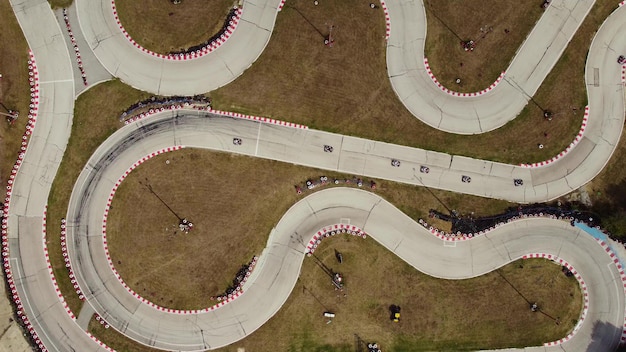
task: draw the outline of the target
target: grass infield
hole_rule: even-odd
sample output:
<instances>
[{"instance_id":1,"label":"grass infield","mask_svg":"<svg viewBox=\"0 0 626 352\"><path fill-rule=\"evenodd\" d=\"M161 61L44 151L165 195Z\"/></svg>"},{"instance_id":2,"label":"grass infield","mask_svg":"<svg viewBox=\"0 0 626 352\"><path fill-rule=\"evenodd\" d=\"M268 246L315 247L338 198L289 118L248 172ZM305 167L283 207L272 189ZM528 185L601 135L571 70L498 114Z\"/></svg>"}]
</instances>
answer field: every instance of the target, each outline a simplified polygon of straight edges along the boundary
<instances>
[{"instance_id":1,"label":"grass infield","mask_svg":"<svg viewBox=\"0 0 626 352\"><path fill-rule=\"evenodd\" d=\"M122 183L115 195L107 223L107 242L114 265L127 284L136 292L156 304L172 309L202 309L217 303L208 298L223 293L234 278L240 266L246 263L255 255L259 255L266 244L268 235L281 217L296 201L304 196L296 193L294 185L303 184L306 179L316 179L323 175L343 179L349 176L268 160L195 149L184 149L155 157L136 168ZM430 207L445 211L440 203L424 188L377 180L377 187L375 191L414 218L427 218ZM496 211L512 204L442 191L433 191L443 202L452 207L468 201ZM149 184L174 212L194 223L194 230L187 235L175 234L178 218L145 187Z\"/></svg>"},{"instance_id":2,"label":"grass infield","mask_svg":"<svg viewBox=\"0 0 626 352\"><path fill-rule=\"evenodd\" d=\"M542 109L533 104L528 105L516 119L495 131L478 135L464 136L445 133L425 125L407 111L391 88L386 69L385 23L382 11L369 8L366 3L357 0L325 1L316 6L311 1L289 1L278 16L271 41L254 65L232 83L211 93L216 108L282 119L307 125L314 128L466 156L517 164L546 160L558 154L570 144L580 129L586 103L585 87L582 73L591 38L604 18L601 14L605 14L617 5L609 2L598 2L566 51L564 57L547 78L535 99L543 108L551 110L555 116L552 121L544 121ZM463 23L471 37L485 25L484 16L473 11L486 11L499 2L491 0L478 7L450 6L450 12L438 14L447 23L451 19L463 16ZM433 55L430 62L445 77L444 71L454 77L459 62L445 59L445 54L435 54L451 46L456 49L459 40L442 41L438 37L432 40L426 38ZM482 55L480 45L496 47L505 45L509 37L494 33L499 26L493 21L494 30L480 43L476 53L461 53L469 55ZM505 69L512 57L503 56L500 60L482 62L481 72L499 72ZM330 25L334 25L335 46L331 49L323 45L321 34L328 33ZM524 5L533 13L538 5L533 2L516 2L513 9L519 12ZM428 20L428 32L443 32L441 21ZM522 36L523 29L530 25L511 25L511 36ZM468 71L466 85L475 78ZM482 86L494 79L490 77L478 84ZM528 21L535 24L536 16ZM524 18L516 17L519 23Z\"/></svg>"},{"instance_id":3,"label":"grass infield","mask_svg":"<svg viewBox=\"0 0 626 352\"><path fill-rule=\"evenodd\" d=\"M345 235L338 235L322 242L315 254L324 264L343 274L347 285L342 293L334 290L328 277L312 258L305 259L300 278L286 303L273 318L250 336L218 351L309 351L354 351L355 334L367 342L377 342L386 351L472 350L537 345L563 337L573 328L579 316L582 300L576 279L565 277L558 265L546 260L519 260L481 277L465 280L441 280L422 274L402 261L370 238L363 239ZM113 329L106 329L94 320L89 330L117 351L155 351L125 338ZM389 307L392 303L402 307L401 323L394 323L389 320ZM529 299L538 303L546 314L531 312L528 304L516 289ZM326 311L333 311L336 315L331 324L321 315ZM339 265L335 259L335 249L344 255L344 263ZM559 317L559 326L552 318Z\"/></svg>"},{"instance_id":4,"label":"grass infield","mask_svg":"<svg viewBox=\"0 0 626 352\"><path fill-rule=\"evenodd\" d=\"M115 3L119 18L124 28L135 41L145 48L154 52L165 54L198 45L208 40L221 29L229 12L237 2L233 0L184 0L179 4L174 4L168 0L116 0Z\"/></svg>"}]
</instances>

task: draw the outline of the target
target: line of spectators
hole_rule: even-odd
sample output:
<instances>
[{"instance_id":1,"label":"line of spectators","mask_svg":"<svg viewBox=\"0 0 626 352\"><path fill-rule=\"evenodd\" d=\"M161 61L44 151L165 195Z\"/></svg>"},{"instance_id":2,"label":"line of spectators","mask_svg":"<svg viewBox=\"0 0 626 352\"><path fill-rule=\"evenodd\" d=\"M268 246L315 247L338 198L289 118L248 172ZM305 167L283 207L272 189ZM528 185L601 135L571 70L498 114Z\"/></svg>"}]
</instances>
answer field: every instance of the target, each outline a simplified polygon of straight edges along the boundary
<instances>
[{"instance_id":1,"label":"line of spectators","mask_svg":"<svg viewBox=\"0 0 626 352\"><path fill-rule=\"evenodd\" d=\"M452 233L478 234L480 231L484 231L503 223L524 217L533 216L540 216L553 217L564 220L569 220L573 225L578 222L583 223L591 227L600 226L601 221L597 216L590 212L556 206L552 206L545 204L534 204L508 208L505 212L493 216L483 217L474 217L472 214L463 216L452 210L452 214L447 214L431 209L429 213L430 217L447 221L452 223Z\"/></svg>"},{"instance_id":2,"label":"line of spectators","mask_svg":"<svg viewBox=\"0 0 626 352\"><path fill-rule=\"evenodd\" d=\"M151 109L157 109L164 106L176 105L193 106L199 106L206 107L210 106L211 102L210 98L204 95L196 95L194 96L179 96L161 97L153 96L145 100L135 103L128 108L121 114L120 119L122 122L143 112L146 112Z\"/></svg>"}]
</instances>

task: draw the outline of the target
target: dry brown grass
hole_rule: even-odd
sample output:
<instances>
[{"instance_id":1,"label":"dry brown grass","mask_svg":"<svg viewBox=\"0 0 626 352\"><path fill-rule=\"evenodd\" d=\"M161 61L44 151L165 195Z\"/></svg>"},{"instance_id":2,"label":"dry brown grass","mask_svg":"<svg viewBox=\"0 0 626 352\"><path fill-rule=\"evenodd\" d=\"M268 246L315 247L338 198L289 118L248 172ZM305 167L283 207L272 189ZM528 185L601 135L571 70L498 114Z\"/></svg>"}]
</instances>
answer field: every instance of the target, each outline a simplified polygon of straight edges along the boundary
<instances>
[{"instance_id":1,"label":"dry brown grass","mask_svg":"<svg viewBox=\"0 0 626 352\"><path fill-rule=\"evenodd\" d=\"M19 111L21 117L12 125L7 123L4 116L0 116L0 164L0 184L5 186L12 167L20 150L22 138L28 121L28 113L30 100L28 62L28 46L15 17L9 1L1 1L0 6L0 19L2 26L0 33L0 71L1 76L0 81L0 101L6 108ZM0 112L7 113L7 111L0 105Z\"/></svg>"},{"instance_id":2,"label":"dry brown grass","mask_svg":"<svg viewBox=\"0 0 626 352\"><path fill-rule=\"evenodd\" d=\"M550 122L543 120L541 108L531 104L514 120L496 131L472 136L462 136L445 133L429 127L407 112L391 88L386 69L383 14L368 7L366 3L355 0L336 2L322 2L316 7L310 1L295 1L288 3L278 16L272 39L256 63L234 82L211 93L216 108L273 117L308 125L314 128L456 154L511 163L533 162L551 158L569 145L579 130L586 101L582 74L591 36L602 21L604 12L615 5L607 1L598 3L560 62L544 83L535 100L543 107L552 111L557 116ZM327 33L329 24L336 24L336 44L332 49L322 45L320 32ZM472 21L473 16L468 16L467 24L468 28L479 28L486 23ZM490 62L485 62L482 67L485 72L502 70L501 63L493 70ZM504 44L494 36L489 43L494 46ZM457 13L465 11L464 5L450 8ZM488 9L498 1L491 0L484 3ZM438 21L430 21L428 27L440 25ZM455 14L441 14L444 19ZM507 63L510 57L504 57L501 61ZM540 143L545 145L542 150L537 147Z\"/></svg>"},{"instance_id":3,"label":"dry brown grass","mask_svg":"<svg viewBox=\"0 0 626 352\"><path fill-rule=\"evenodd\" d=\"M343 274L346 280L345 296L333 289L329 279L312 258L305 260L300 278L286 304L270 321L248 337L218 351L238 351L238 347L250 351L353 351L354 332L367 341L377 341L385 350L396 351L459 350L489 349L516 346L536 345L563 337L575 324L581 308L581 294L575 279L565 277L558 266L546 260L518 261L499 269L500 274L494 272L474 279L457 281L436 279L418 272L372 240L341 235L324 240L315 254L326 265ZM106 330L94 320L89 330L117 351L155 351L126 339L111 328ZM529 300L536 301L549 316L561 318L560 326L542 313L531 313L527 302L501 277L503 276ZM397 324L390 322L388 308L392 303L402 307L402 321ZM333 311L337 316L330 325L322 316L323 311ZM344 264L338 264L334 258L335 249L344 255Z\"/></svg>"},{"instance_id":4,"label":"dry brown grass","mask_svg":"<svg viewBox=\"0 0 626 352\"><path fill-rule=\"evenodd\" d=\"M461 92L475 92L490 86L508 66L517 51L543 12L537 1L523 1L513 2L472 0L463 2L426 0L425 3L428 27L425 48L425 54L435 75L440 82L450 89ZM476 48L470 52L465 52L459 41L472 39L476 42ZM461 78L461 85L455 83L456 78Z\"/></svg>"},{"instance_id":5,"label":"dry brown grass","mask_svg":"<svg viewBox=\"0 0 626 352\"><path fill-rule=\"evenodd\" d=\"M53 9L60 8L66 8L72 5L73 1L74 0L48 0L48 1L50 5Z\"/></svg>"},{"instance_id":6,"label":"dry brown grass","mask_svg":"<svg viewBox=\"0 0 626 352\"><path fill-rule=\"evenodd\" d=\"M269 233L287 209L301 197L295 191L294 185L324 175L343 178L346 176L274 161L194 149L186 149L156 157L138 167L125 180L117 191L107 223L107 239L112 259L119 273L133 290L156 304L175 309L199 309L215 304L209 297L223 293L235 276L238 269L264 248ZM414 218L426 217L430 208L446 211L426 189L377 180L377 192ZM483 205L486 213L500 211L511 203L438 191L437 195L447 204L462 211L469 211L465 204ZM179 215L194 222L194 229L189 235L175 234L178 219L146 187L147 183ZM444 228L450 224L440 222Z\"/></svg>"},{"instance_id":7,"label":"dry brown grass","mask_svg":"<svg viewBox=\"0 0 626 352\"><path fill-rule=\"evenodd\" d=\"M538 301L548 314L560 317L563 322L558 326L549 318L531 312L527 303L498 273L492 273L474 279L458 281L435 279L418 272L372 240L364 240L347 236L325 240L315 253L324 263L345 276L347 298L333 290L329 279L312 259L306 260L297 286L285 305L269 322L249 337L222 350L235 352L238 347L256 351L319 351L342 350L341 346L352 346L354 332L367 341L375 341L390 351L459 350L489 349L516 346L536 345L564 336L573 327L581 308L581 296L576 279L564 277L558 266L546 261L536 260L525 262L522 269L517 262L500 269L501 274L528 298ZM392 303L402 307L401 321L398 325L390 322L388 308ZM332 323L327 325L321 313L327 309L338 314ZM344 264L339 265L334 258L334 249L344 254Z\"/></svg>"},{"instance_id":8,"label":"dry brown grass","mask_svg":"<svg viewBox=\"0 0 626 352\"><path fill-rule=\"evenodd\" d=\"M198 45L208 40L221 29L229 11L238 2L233 0L183 0L181 4L174 5L168 0L116 0L115 2L119 17L126 31L130 34L132 38L145 48L155 52L165 54Z\"/></svg>"}]
</instances>

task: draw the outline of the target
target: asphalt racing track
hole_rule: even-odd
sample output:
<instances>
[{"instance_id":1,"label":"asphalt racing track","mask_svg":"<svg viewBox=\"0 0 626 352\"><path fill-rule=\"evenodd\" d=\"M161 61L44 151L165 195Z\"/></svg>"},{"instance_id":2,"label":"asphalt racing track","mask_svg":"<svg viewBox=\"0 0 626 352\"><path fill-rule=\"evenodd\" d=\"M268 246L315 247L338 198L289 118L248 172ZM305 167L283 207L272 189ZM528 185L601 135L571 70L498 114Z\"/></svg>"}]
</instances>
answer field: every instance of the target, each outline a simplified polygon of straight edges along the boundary
<instances>
[{"instance_id":1,"label":"asphalt racing track","mask_svg":"<svg viewBox=\"0 0 626 352\"><path fill-rule=\"evenodd\" d=\"M529 348L538 351L598 351L614 349L622 338L625 311L623 270L592 237L565 222L548 219L527 219L513 222L482 236L449 246L375 194L353 189L332 189L315 193L294 205L277 224L241 297L217 309L198 314L177 314L156 309L132 296L117 279L108 264L102 240L103 218L109 197L120 177L136 162L165 147L182 146L221 150L327 169L486 196L524 202L553 199L585 184L601 171L619 141L624 120L624 87L615 56L626 48L626 11L622 6L606 19L590 47L586 67L590 117L582 139L563 157L547 166L532 168L494 163L307 129L294 128L188 110L167 111L123 127L100 146L82 172L72 194L68 216L68 251L77 280L88 304L114 328L143 343L165 349L192 351L222 346L238 340L255 331L279 309L295 285L308 241L320 228L349 219L350 224L359 227L417 269L434 276L453 279L478 276L530 253L546 253L571 263L587 287L587 312L572 335L556 344ZM79 327L53 285L42 245L44 213L50 188L69 138L75 93L72 63L62 32L45 0L10 1L37 62L39 86L37 123L8 194L10 205L3 237L5 269L10 275L13 291L38 343L51 351L98 351L107 349ZM391 22L387 53L389 75L398 96L415 116L446 131L473 133L490 130L514 118L550 70L594 2L570 2L554 0L520 50L499 86L478 97L456 97L434 86L423 65L423 43L426 25L420 1L397 1L387 4ZM244 1L241 21L228 41L211 54L188 61L172 61L141 53L123 36L115 22L109 1L76 0L80 26L88 43L102 64L115 76L138 88L163 94L192 94L207 91L232 81L254 62L268 41L280 1ZM432 168L426 176L415 172L421 164ZM401 167L392 168L389 164L392 157L402 161ZM523 187L513 187L513 177L524 179ZM324 143L335 146L333 153L323 153ZM471 184L461 183L460 175L471 175ZM232 145L233 136L244 140L241 146Z\"/></svg>"}]
</instances>

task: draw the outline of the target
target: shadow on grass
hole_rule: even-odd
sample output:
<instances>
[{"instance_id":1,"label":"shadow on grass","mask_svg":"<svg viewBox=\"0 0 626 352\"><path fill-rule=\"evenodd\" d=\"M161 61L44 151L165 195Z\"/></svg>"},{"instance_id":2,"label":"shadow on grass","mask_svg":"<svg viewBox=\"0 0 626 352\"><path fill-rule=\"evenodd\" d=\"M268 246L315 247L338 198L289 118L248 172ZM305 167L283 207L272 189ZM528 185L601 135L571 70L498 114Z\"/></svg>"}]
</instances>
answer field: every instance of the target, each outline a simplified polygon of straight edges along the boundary
<instances>
[{"instance_id":1,"label":"shadow on grass","mask_svg":"<svg viewBox=\"0 0 626 352\"><path fill-rule=\"evenodd\" d=\"M603 214L603 226L615 237L623 240L626 236L626 180L623 180L618 183L610 184L604 191L603 197L595 202L592 208L593 212L599 214Z\"/></svg>"}]
</instances>

